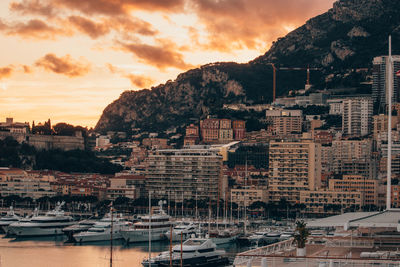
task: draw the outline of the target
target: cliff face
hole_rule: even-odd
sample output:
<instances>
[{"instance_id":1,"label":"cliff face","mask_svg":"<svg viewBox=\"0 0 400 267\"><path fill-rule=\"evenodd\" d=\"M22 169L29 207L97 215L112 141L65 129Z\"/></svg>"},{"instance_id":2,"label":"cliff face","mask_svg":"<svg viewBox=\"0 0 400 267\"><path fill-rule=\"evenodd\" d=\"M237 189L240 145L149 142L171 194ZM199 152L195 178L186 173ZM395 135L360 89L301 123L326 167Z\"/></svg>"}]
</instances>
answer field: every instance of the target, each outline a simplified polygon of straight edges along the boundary
<instances>
[{"instance_id":1,"label":"cliff face","mask_svg":"<svg viewBox=\"0 0 400 267\"><path fill-rule=\"evenodd\" d=\"M103 114L96 127L97 129L126 130L137 127L155 129L166 127L173 125L180 121L212 112L213 108L222 106L223 103L234 100L241 101L245 100L245 92L241 84L234 80L229 79L228 73L220 71L223 65L216 64L202 67L198 69L191 70L178 76L175 81L171 81L148 90L146 89L138 91L127 91L122 94L119 99L108 105Z\"/></svg>"},{"instance_id":2,"label":"cliff face","mask_svg":"<svg viewBox=\"0 0 400 267\"><path fill-rule=\"evenodd\" d=\"M106 107L96 127L97 131L118 130L128 131L133 128L160 129L185 122L192 117L196 118L203 117L218 110L226 103L242 103L269 102L272 97L272 75L269 63L274 63L278 66L295 67L304 67L308 65L322 69L312 75L312 83L319 87L342 85L357 86L357 83L364 81L366 74L355 70L361 68L370 68L373 57L387 53L387 36L392 33L393 53L400 53L400 9L396 0L342 0L335 3L332 9L327 12L309 20L302 26L276 41L267 53L246 64L226 63L209 64L180 74L177 79L155 87L138 91L125 91L119 98ZM305 73L289 71L279 71L278 77L277 95L281 95L291 89L304 87Z\"/></svg>"}]
</instances>

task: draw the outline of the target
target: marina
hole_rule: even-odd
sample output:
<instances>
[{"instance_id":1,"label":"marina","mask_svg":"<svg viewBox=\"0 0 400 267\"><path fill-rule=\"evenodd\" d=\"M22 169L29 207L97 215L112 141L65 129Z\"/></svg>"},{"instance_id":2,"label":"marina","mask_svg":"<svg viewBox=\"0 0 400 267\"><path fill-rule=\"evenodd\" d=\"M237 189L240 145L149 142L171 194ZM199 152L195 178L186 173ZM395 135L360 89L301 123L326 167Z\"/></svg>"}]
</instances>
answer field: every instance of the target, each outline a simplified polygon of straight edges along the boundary
<instances>
[{"instance_id":1,"label":"marina","mask_svg":"<svg viewBox=\"0 0 400 267\"><path fill-rule=\"evenodd\" d=\"M0 266L14 267L21 266L27 266L36 267L47 266L68 267L72 266L97 267L109 267L109 258L110 242L95 242L82 244L66 243L67 238L63 236L47 237L36 237L22 238L4 237L4 235L0 235ZM148 258L148 242L143 242L127 245L121 240L113 241L113 267L142 267L141 262ZM247 249L247 247L241 247L235 243L218 246L218 249L224 249L231 261L232 261L237 252L242 251ZM169 242L166 241L152 243L152 256L154 257L164 251L169 250ZM175 245L180 243L174 243Z\"/></svg>"}]
</instances>

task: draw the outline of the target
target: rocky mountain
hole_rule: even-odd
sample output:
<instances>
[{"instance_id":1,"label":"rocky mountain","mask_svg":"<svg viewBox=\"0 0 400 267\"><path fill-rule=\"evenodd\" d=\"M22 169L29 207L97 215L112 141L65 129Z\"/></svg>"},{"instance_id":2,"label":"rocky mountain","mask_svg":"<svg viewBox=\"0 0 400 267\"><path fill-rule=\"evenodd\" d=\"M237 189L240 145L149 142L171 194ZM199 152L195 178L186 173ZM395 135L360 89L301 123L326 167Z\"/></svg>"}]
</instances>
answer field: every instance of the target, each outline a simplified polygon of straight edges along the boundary
<instances>
[{"instance_id":1,"label":"rocky mountain","mask_svg":"<svg viewBox=\"0 0 400 267\"><path fill-rule=\"evenodd\" d=\"M272 98L272 62L277 66L296 67L304 67L309 66L321 69L312 73L312 83L317 88L331 88L337 86L347 86L356 87L367 79L372 63L372 57L387 54L387 36L392 34L393 54L400 54L400 10L398 0L339 0L327 12L309 20L302 26L276 41L265 54L245 64L230 63L213 63L180 74L177 79L155 87L138 91L126 91L116 100L107 106L96 126L96 130L104 132L108 130L125 131L135 128L156 130L186 122L191 118L199 118L219 111L223 104L236 103L269 103ZM304 88L305 72L285 70L279 70L277 76L277 96L284 94L289 90Z\"/></svg>"}]
</instances>

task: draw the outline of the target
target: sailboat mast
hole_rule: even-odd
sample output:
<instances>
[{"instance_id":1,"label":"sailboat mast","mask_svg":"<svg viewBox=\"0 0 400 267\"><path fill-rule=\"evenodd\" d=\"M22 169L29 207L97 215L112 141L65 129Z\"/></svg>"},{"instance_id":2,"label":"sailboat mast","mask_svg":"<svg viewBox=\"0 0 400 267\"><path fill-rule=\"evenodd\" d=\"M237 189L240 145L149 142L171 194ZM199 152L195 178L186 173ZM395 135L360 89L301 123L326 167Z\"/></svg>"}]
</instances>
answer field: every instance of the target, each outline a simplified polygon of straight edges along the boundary
<instances>
[{"instance_id":1,"label":"sailboat mast","mask_svg":"<svg viewBox=\"0 0 400 267\"><path fill-rule=\"evenodd\" d=\"M149 267L151 267L151 193L149 190Z\"/></svg>"},{"instance_id":2,"label":"sailboat mast","mask_svg":"<svg viewBox=\"0 0 400 267\"><path fill-rule=\"evenodd\" d=\"M232 217L233 213L232 208L233 207L232 204L232 191L230 191L230 223L232 223L233 218Z\"/></svg>"},{"instance_id":3,"label":"sailboat mast","mask_svg":"<svg viewBox=\"0 0 400 267\"><path fill-rule=\"evenodd\" d=\"M218 226L219 214L219 198L220 198L219 194L219 190L218 189L217 200L217 208L216 223L216 227L218 232L219 224Z\"/></svg>"},{"instance_id":4,"label":"sailboat mast","mask_svg":"<svg viewBox=\"0 0 400 267\"><path fill-rule=\"evenodd\" d=\"M227 227L227 203L226 194L226 190L224 193L225 209L224 216L225 230Z\"/></svg>"},{"instance_id":5,"label":"sailboat mast","mask_svg":"<svg viewBox=\"0 0 400 267\"><path fill-rule=\"evenodd\" d=\"M247 189L247 157L246 155L245 170L245 186L244 203L244 233L246 236L247 232L247 201L247 192L249 192L245 189Z\"/></svg>"},{"instance_id":6,"label":"sailboat mast","mask_svg":"<svg viewBox=\"0 0 400 267\"><path fill-rule=\"evenodd\" d=\"M196 188L195 203L196 201L195 205L196 203L195 211L195 215L197 221L198 219L198 207L197 192L197 188Z\"/></svg>"},{"instance_id":7,"label":"sailboat mast","mask_svg":"<svg viewBox=\"0 0 400 267\"><path fill-rule=\"evenodd\" d=\"M110 213L111 211L111 226L110 231L111 229L110 238L110 267L112 267L113 261L112 257L113 255L113 206L111 201Z\"/></svg>"}]
</instances>

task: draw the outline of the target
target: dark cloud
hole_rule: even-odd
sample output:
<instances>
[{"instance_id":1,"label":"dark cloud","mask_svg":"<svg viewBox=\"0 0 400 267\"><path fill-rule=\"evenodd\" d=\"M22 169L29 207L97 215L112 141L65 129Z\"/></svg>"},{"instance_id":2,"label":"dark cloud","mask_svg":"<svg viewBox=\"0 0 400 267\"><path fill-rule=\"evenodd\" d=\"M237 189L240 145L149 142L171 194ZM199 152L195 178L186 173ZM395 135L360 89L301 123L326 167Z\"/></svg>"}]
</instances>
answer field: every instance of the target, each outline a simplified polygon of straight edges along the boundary
<instances>
[{"instance_id":1,"label":"dark cloud","mask_svg":"<svg viewBox=\"0 0 400 267\"><path fill-rule=\"evenodd\" d=\"M285 26L299 26L304 23L306 19L326 11L331 7L334 0L281 0L279 1L271 0L192 0L190 5L199 18L202 24L206 26L206 30L208 37L208 43L204 45L209 49L226 51L245 48L253 49L262 46L287 33Z\"/></svg>"},{"instance_id":2,"label":"dark cloud","mask_svg":"<svg viewBox=\"0 0 400 267\"><path fill-rule=\"evenodd\" d=\"M159 40L159 45L157 46L140 43L119 43L123 50L133 53L140 60L147 64L152 65L162 70L167 68L172 67L180 69L187 69L194 66L189 64L185 63L183 56L175 45L169 42L165 41Z\"/></svg>"},{"instance_id":3,"label":"dark cloud","mask_svg":"<svg viewBox=\"0 0 400 267\"><path fill-rule=\"evenodd\" d=\"M116 67L111 64L107 63L106 65L110 72L114 74L118 74L125 78L128 78L133 86L135 86L139 88L145 88L151 86L155 81L149 77L146 77L141 75L137 75L130 73L128 73L122 69Z\"/></svg>"},{"instance_id":4,"label":"dark cloud","mask_svg":"<svg viewBox=\"0 0 400 267\"><path fill-rule=\"evenodd\" d=\"M20 2L12 2L10 5L10 10L16 12L20 13L24 15L29 15L33 14L36 15L40 15L48 17L52 17L56 15L56 11L50 2L46 1L36 0L24 0Z\"/></svg>"},{"instance_id":5,"label":"dark cloud","mask_svg":"<svg viewBox=\"0 0 400 267\"><path fill-rule=\"evenodd\" d=\"M48 54L35 62L35 65L49 71L59 74L65 75L69 77L73 77L82 76L86 74L90 71L90 65L86 63L82 63L71 58L69 54L63 57L58 57L53 54Z\"/></svg>"},{"instance_id":6,"label":"dark cloud","mask_svg":"<svg viewBox=\"0 0 400 267\"><path fill-rule=\"evenodd\" d=\"M74 25L78 30L88 35L92 38L95 39L99 37L109 33L111 29L107 26L101 23L96 23L86 18L79 16L70 16L68 19L70 23Z\"/></svg>"},{"instance_id":7,"label":"dark cloud","mask_svg":"<svg viewBox=\"0 0 400 267\"><path fill-rule=\"evenodd\" d=\"M14 70L13 66L9 66L5 67L1 67L0 70L0 80L1 80L5 78L7 78L11 76Z\"/></svg>"},{"instance_id":8,"label":"dark cloud","mask_svg":"<svg viewBox=\"0 0 400 267\"><path fill-rule=\"evenodd\" d=\"M25 38L48 39L54 39L58 35L71 35L66 29L57 28L52 26L47 25L44 21L37 19L32 19L27 22L23 23L7 24L9 25L3 23L3 26L0 26L0 30L4 30L6 34L11 35L17 35Z\"/></svg>"}]
</instances>

